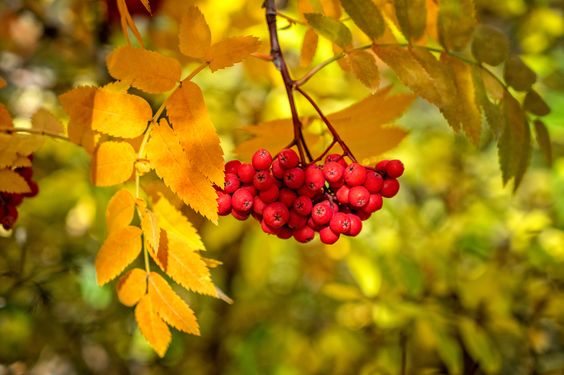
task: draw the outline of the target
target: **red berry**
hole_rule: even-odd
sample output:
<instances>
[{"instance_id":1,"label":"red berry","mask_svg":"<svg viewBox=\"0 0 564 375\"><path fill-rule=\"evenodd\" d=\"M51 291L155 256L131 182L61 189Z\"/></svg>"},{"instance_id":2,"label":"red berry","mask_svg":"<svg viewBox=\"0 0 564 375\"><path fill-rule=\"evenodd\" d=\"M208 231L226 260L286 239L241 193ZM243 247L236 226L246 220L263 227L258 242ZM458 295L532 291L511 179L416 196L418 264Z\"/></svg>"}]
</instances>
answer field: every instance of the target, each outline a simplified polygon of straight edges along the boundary
<instances>
[{"instance_id":1,"label":"red berry","mask_svg":"<svg viewBox=\"0 0 564 375\"><path fill-rule=\"evenodd\" d=\"M257 170L264 170L269 168L272 162L272 157L270 153L265 149L261 148L255 152L252 158L252 163L253 167Z\"/></svg>"},{"instance_id":2,"label":"red berry","mask_svg":"<svg viewBox=\"0 0 564 375\"><path fill-rule=\"evenodd\" d=\"M241 188L236 191L233 194L231 203L233 208L234 209L243 213L247 213L251 210L253 203L254 199L252 194L245 188Z\"/></svg>"},{"instance_id":3,"label":"red berry","mask_svg":"<svg viewBox=\"0 0 564 375\"><path fill-rule=\"evenodd\" d=\"M280 166L285 169L289 169L297 167L299 163L299 158L295 151L291 149L283 149L278 155L278 159L280 163Z\"/></svg>"},{"instance_id":4,"label":"red berry","mask_svg":"<svg viewBox=\"0 0 564 375\"><path fill-rule=\"evenodd\" d=\"M375 167L376 171L386 173L386 167L389 161L390 160L381 160L381 161L377 163Z\"/></svg>"},{"instance_id":5,"label":"red berry","mask_svg":"<svg viewBox=\"0 0 564 375\"><path fill-rule=\"evenodd\" d=\"M342 178L334 182L329 182L329 187L332 189L330 190L336 191L343 186L344 186L344 181L345 183L343 176Z\"/></svg>"},{"instance_id":6,"label":"red berry","mask_svg":"<svg viewBox=\"0 0 564 375\"><path fill-rule=\"evenodd\" d=\"M297 195L293 190L285 188L281 188L279 193L278 200L284 204L290 209L293 205L294 201L297 199Z\"/></svg>"},{"instance_id":7,"label":"red berry","mask_svg":"<svg viewBox=\"0 0 564 375\"><path fill-rule=\"evenodd\" d=\"M336 233L341 233L346 234L349 232L351 223L350 224L350 219L348 214L342 212L338 212L333 215L333 216L330 222L330 226L332 230Z\"/></svg>"},{"instance_id":8,"label":"red berry","mask_svg":"<svg viewBox=\"0 0 564 375\"><path fill-rule=\"evenodd\" d=\"M383 200L381 195L379 194L371 194L368 202L365 206L361 208L361 210L367 213L372 213L381 209L383 204Z\"/></svg>"},{"instance_id":9,"label":"red berry","mask_svg":"<svg viewBox=\"0 0 564 375\"><path fill-rule=\"evenodd\" d=\"M312 240L315 236L315 232L312 228L308 226L307 226L302 227L302 228L294 230L293 233L295 240L301 243L306 243Z\"/></svg>"},{"instance_id":10,"label":"red berry","mask_svg":"<svg viewBox=\"0 0 564 375\"><path fill-rule=\"evenodd\" d=\"M18 217L18 212L15 206L9 205L4 207L4 214L0 219L0 223L5 228L3 229L8 230L12 228L16 222Z\"/></svg>"},{"instance_id":11,"label":"red berry","mask_svg":"<svg viewBox=\"0 0 564 375\"><path fill-rule=\"evenodd\" d=\"M238 160L232 160L226 163L224 169L226 174L229 173L237 174L238 169L241 164L242 163Z\"/></svg>"},{"instance_id":12,"label":"red berry","mask_svg":"<svg viewBox=\"0 0 564 375\"><path fill-rule=\"evenodd\" d=\"M318 225L324 225L328 223L331 219L333 215L333 210L324 201L313 206L311 217L314 223Z\"/></svg>"},{"instance_id":13,"label":"red berry","mask_svg":"<svg viewBox=\"0 0 564 375\"><path fill-rule=\"evenodd\" d=\"M30 167L23 167L19 168L15 168L17 169L15 171L22 176L25 180L30 181L33 175L33 169Z\"/></svg>"},{"instance_id":14,"label":"red berry","mask_svg":"<svg viewBox=\"0 0 564 375\"><path fill-rule=\"evenodd\" d=\"M247 185L239 188L239 190L243 190L248 191L254 198L257 194L257 191L255 187L252 185Z\"/></svg>"},{"instance_id":15,"label":"red berry","mask_svg":"<svg viewBox=\"0 0 564 375\"><path fill-rule=\"evenodd\" d=\"M356 214L359 218L359 219L363 221L369 219L371 217L371 213L365 212L367 211L359 210L355 212L357 213Z\"/></svg>"},{"instance_id":16,"label":"red berry","mask_svg":"<svg viewBox=\"0 0 564 375\"><path fill-rule=\"evenodd\" d=\"M340 203L345 205L349 203L349 195L350 189L348 186L344 185L342 187L337 190L336 195L337 199Z\"/></svg>"},{"instance_id":17,"label":"red berry","mask_svg":"<svg viewBox=\"0 0 564 375\"><path fill-rule=\"evenodd\" d=\"M294 210L290 210L289 218L287 223L288 227L292 228L293 229L297 229L307 225L308 218L299 214Z\"/></svg>"},{"instance_id":18,"label":"red berry","mask_svg":"<svg viewBox=\"0 0 564 375\"><path fill-rule=\"evenodd\" d=\"M370 195L369 191L363 186L355 186L350 189L349 194L349 202L351 206L358 208L365 206L369 202Z\"/></svg>"},{"instance_id":19,"label":"red berry","mask_svg":"<svg viewBox=\"0 0 564 375\"><path fill-rule=\"evenodd\" d=\"M277 200L279 195L279 189L276 184L273 184L269 189L262 191L259 192L259 195L260 199L266 203L271 203Z\"/></svg>"},{"instance_id":20,"label":"red berry","mask_svg":"<svg viewBox=\"0 0 564 375\"><path fill-rule=\"evenodd\" d=\"M25 197L34 197L38 194L39 190L39 186L38 185L35 181L31 180L27 182L28 183L31 191L27 193L21 194Z\"/></svg>"},{"instance_id":21,"label":"red berry","mask_svg":"<svg viewBox=\"0 0 564 375\"><path fill-rule=\"evenodd\" d=\"M340 235L339 233L335 233L329 226L325 226L327 227L324 227L319 231L320 235L320 239L322 243L327 244L333 244L339 239Z\"/></svg>"},{"instance_id":22,"label":"red berry","mask_svg":"<svg viewBox=\"0 0 564 375\"><path fill-rule=\"evenodd\" d=\"M400 177L403 173L404 171L404 167L403 163L399 160L391 160L387 163L386 168L386 172L389 177L396 178Z\"/></svg>"},{"instance_id":23,"label":"red berry","mask_svg":"<svg viewBox=\"0 0 564 375\"><path fill-rule=\"evenodd\" d=\"M353 236L355 236L359 234L362 229L362 222L360 218L357 215L353 214L348 214L348 216L350 220L350 229L348 235Z\"/></svg>"},{"instance_id":24,"label":"red berry","mask_svg":"<svg viewBox=\"0 0 564 375\"><path fill-rule=\"evenodd\" d=\"M308 188L313 191L317 191L321 189L325 184L325 179L323 171L319 167L312 165L306 169L305 174L305 183Z\"/></svg>"},{"instance_id":25,"label":"red berry","mask_svg":"<svg viewBox=\"0 0 564 375\"><path fill-rule=\"evenodd\" d=\"M399 182L394 178L390 178L392 179L385 179L381 190L381 194L383 197L390 198L396 195L399 190L399 186L400 188Z\"/></svg>"},{"instance_id":26,"label":"red berry","mask_svg":"<svg viewBox=\"0 0 564 375\"><path fill-rule=\"evenodd\" d=\"M379 193L383 184L383 179L381 175L377 172L373 170L368 170L367 173L366 179L364 183L364 185L370 193L374 194L375 193Z\"/></svg>"},{"instance_id":27,"label":"red berry","mask_svg":"<svg viewBox=\"0 0 564 375\"><path fill-rule=\"evenodd\" d=\"M257 214L258 215L263 215L263 211L267 204L258 196L256 196L255 198L254 196L253 207L253 213Z\"/></svg>"},{"instance_id":28,"label":"red berry","mask_svg":"<svg viewBox=\"0 0 564 375\"><path fill-rule=\"evenodd\" d=\"M300 168L296 167L286 171L284 175L284 182L287 187L297 190L298 189L304 184L305 178L305 174L303 170Z\"/></svg>"},{"instance_id":29,"label":"red berry","mask_svg":"<svg viewBox=\"0 0 564 375\"><path fill-rule=\"evenodd\" d=\"M309 189L309 188L305 185L298 189L298 195L302 196L306 196L310 198L314 198L317 195L318 191L314 191Z\"/></svg>"},{"instance_id":30,"label":"red berry","mask_svg":"<svg viewBox=\"0 0 564 375\"><path fill-rule=\"evenodd\" d=\"M278 228L274 228L268 225L264 218L261 221L261 228L265 233L270 234L277 234L279 230Z\"/></svg>"},{"instance_id":31,"label":"red berry","mask_svg":"<svg viewBox=\"0 0 564 375\"><path fill-rule=\"evenodd\" d=\"M286 226L279 228L277 235L278 238L283 239L288 239L292 237L293 233L292 229L291 229Z\"/></svg>"},{"instance_id":32,"label":"red berry","mask_svg":"<svg viewBox=\"0 0 564 375\"><path fill-rule=\"evenodd\" d=\"M253 179L253 184L256 189L260 191L267 190L272 186L273 186L275 182L275 178L272 176L268 170L261 170L257 172L256 172Z\"/></svg>"},{"instance_id":33,"label":"red berry","mask_svg":"<svg viewBox=\"0 0 564 375\"><path fill-rule=\"evenodd\" d=\"M266 206L263 211L263 218L265 222L269 226L273 228L280 228L288 222L289 216L289 211L287 207L282 203L278 202L274 202Z\"/></svg>"},{"instance_id":34,"label":"red berry","mask_svg":"<svg viewBox=\"0 0 564 375\"><path fill-rule=\"evenodd\" d=\"M230 173L225 174L225 178L224 191L230 194L234 193L240 186L240 181L236 174Z\"/></svg>"},{"instance_id":35,"label":"red berry","mask_svg":"<svg viewBox=\"0 0 564 375\"><path fill-rule=\"evenodd\" d=\"M281 167L280 162L278 158L277 158L273 160L272 165L272 172L274 176L278 179L283 179L284 177L285 171L286 170Z\"/></svg>"},{"instance_id":36,"label":"red berry","mask_svg":"<svg viewBox=\"0 0 564 375\"><path fill-rule=\"evenodd\" d=\"M294 201L293 208L297 213L301 215L306 216L310 214L313 207L313 203L310 197L301 195L303 196L300 196Z\"/></svg>"},{"instance_id":37,"label":"red berry","mask_svg":"<svg viewBox=\"0 0 564 375\"><path fill-rule=\"evenodd\" d=\"M217 200L218 206L218 213L221 217L222 216L228 215L231 211L231 195L221 191L217 191L218 196Z\"/></svg>"},{"instance_id":38,"label":"red berry","mask_svg":"<svg viewBox=\"0 0 564 375\"><path fill-rule=\"evenodd\" d=\"M344 170L345 169L342 165L337 162L327 162L323 167L323 173L326 180L331 183L332 182L336 182L340 180L343 176Z\"/></svg>"},{"instance_id":39,"label":"red berry","mask_svg":"<svg viewBox=\"0 0 564 375\"><path fill-rule=\"evenodd\" d=\"M255 174L255 170L253 166L249 163L241 163L241 165L239 166L237 174L241 182L246 183L252 183Z\"/></svg>"},{"instance_id":40,"label":"red berry","mask_svg":"<svg viewBox=\"0 0 564 375\"><path fill-rule=\"evenodd\" d=\"M342 155L338 154L328 154L325 159L325 163L333 162L337 162L338 163L342 166L346 168L347 164L347 163L343 157Z\"/></svg>"},{"instance_id":41,"label":"red berry","mask_svg":"<svg viewBox=\"0 0 564 375\"><path fill-rule=\"evenodd\" d=\"M344 178L347 185L351 186L357 186L361 185L365 182L366 176L366 168L358 163L351 163L345 170L344 174Z\"/></svg>"}]
</instances>

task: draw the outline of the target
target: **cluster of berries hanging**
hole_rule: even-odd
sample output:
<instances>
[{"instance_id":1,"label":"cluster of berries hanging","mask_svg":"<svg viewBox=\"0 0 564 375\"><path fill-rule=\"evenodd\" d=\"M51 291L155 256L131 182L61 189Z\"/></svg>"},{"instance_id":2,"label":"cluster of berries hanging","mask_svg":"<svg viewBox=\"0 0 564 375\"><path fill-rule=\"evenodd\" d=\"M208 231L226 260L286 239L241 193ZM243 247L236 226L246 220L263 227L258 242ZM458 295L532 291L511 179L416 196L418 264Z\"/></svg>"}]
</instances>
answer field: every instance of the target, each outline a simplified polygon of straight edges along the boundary
<instances>
[{"instance_id":1,"label":"cluster of berries hanging","mask_svg":"<svg viewBox=\"0 0 564 375\"><path fill-rule=\"evenodd\" d=\"M35 197L38 193L38 186L36 182L32 180L33 172L32 167L15 168L15 171L25 179L31 190L30 192L22 194L16 193L0 192L0 223L5 230L10 230L14 225L18 217L18 212L17 208L22 202L24 198Z\"/></svg>"},{"instance_id":2,"label":"cluster of berries hanging","mask_svg":"<svg viewBox=\"0 0 564 375\"><path fill-rule=\"evenodd\" d=\"M399 191L399 183L397 178L403 174L404 167L400 160L383 160L374 167L363 166L355 162L348 164L340 154L331 154L326 157L323 165L310 164L305 167L301 166L298 155L291 149L284 149L274 159L266 149L260 149L253 155L252 163L242 163L236 159L225 164L225 185L223 189L217 188L218 198L218 213L223 216L231 214L240 221L252 216L259 221L264 232L276 235L280 238L287 239L293 236L298 242L304 243L312 240L318 231L322 243L333 244L343 235L356 236L362 230L362 221L368 219L372 213L382 208L383 198L391 198Z\"/></svg>"}]
</instances>

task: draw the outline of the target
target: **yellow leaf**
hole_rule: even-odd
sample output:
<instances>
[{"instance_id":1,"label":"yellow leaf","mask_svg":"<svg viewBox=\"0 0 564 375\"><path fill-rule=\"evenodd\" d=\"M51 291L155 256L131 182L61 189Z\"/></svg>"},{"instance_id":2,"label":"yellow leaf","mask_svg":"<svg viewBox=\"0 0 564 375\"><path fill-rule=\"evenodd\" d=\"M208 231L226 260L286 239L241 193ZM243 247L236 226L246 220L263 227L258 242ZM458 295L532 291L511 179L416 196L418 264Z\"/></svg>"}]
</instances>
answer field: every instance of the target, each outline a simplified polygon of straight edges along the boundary
<instances>
[{"instance_id":1,"label":"yellow leaf","mask_svg":"<svg viewBox=\"0 0 564 375\"><path fill-rule=\"evenodd\" d=\"M138 96L102 88L97 90L92 105L92 129L107 134L117 137L128 138L134 138L142 134L146 128L152 116L152 111L150 106L145 99Z\"/></svg>"},{"instance_id":2,"label":"yellow leaf","mask_svg":"<svg viewBox=\"0 0 564 375\"><path fill-rule=\"evenodd\" d=\"M31 118L33 128L37 130L60 135L64 134L64 127L62 123L48 110L44 108L40 108Z\"/></svg>"},{"instance_id":3,"label":"yellow leaf","mask_svg":"<svg viewBox=\"0 0 564 375\"><path fill-rule=\"evenodd\" d=\"M439 39L442 45L448 50L462 50L468 43L471 39L475 24L476 24L474 2L473 0L441 0L439 10L438 21Z\"/></svg>"},{"instance_id":4,"label":"yellow leaf","mask_svg":"<svg viewBox=\"0 0 564 375\"><path fill-rule=\"evenodd\" d=\"M116 286L118 298L123 305L130 306L135 305L147 292L147 272L139 268L135 268L129 271L121 277Z\"/></svg>"},{"instance_id":5,"label":"yellow leaf","mask_svg":"<svg viewBox=\"0 0 564 375\"><path fill-rule=\"evenodd\" d=\"M199 326L193 311L173 290L164 278L155 272L151 272L149 278L149 295L153 303L154 308L159 316L167 323L178 330L191 334L200 335Z\"/></svg>"},{"instance_id":6,"label":"yellow leaf","mask_svg":"<svg viewBox=\"0 0 564 375\"><path fill-rule=\"evenodd\" d=\"M159 247L160 237L160 231L158 218L156 214L146 208L143 212L141 220L141 225L146 243L150 248L156 251Z\"/></svg>"},{"instance_id":7,"label":"yellow leaf","mask_svg":"<svg viewBox=\"0 0 564 375\"><path fill-rule=\"evenodd\" d=\"M0 103L0 127L3 128L13 128L13 122L12 118L10 114L4 105Z\"/></svg>"},{"instance_id":8,"label":"yellow leaf","mask_svg":"<svg viewBox=\"0 0 564 375\"><path fill-rule=\"evenodd\" d=\"M105 213L108 232L111 233L128 226L133 218L135 206L135 200L131 193L125 189L121 189L115 193L109 202Z\"/></svg>"},{"instance_id":9,"label":"yellow leaf","mask_svg":"<svg viewBox=\"0 0 564 375\"><path fill-rule=\"evenodd\" d=\"M6 88L7 83L3 77L0 77L0 89L4 88L5 86Z\"/></svg>"},{"instance_id":10,"label":"yellow leaf","mask_svg":"<svg viewBox=\"0 0 564 375\"><path fill-rule=\"evenodd\" d=\"M133 148L129 143L123 142L115 142L111 141L102 143L97 150L92 164L93 182L98 186L109 186L121 183L127 180L131 177L133 170L133 166L136 159L136 154Z\"/></svg>"},{"instance_id":11,"label":"yellow leaf","mask_svg":"<svg viewBox=\"0 0 564 375\"><path fill-rule=\"evenodd\" d=\"M215 223L218 217L217 212L216 192L207 178L200 171L195 164L188 160L179 142L178 136L168 125L166 121L161 121L160 125L153 127L150 139L146 148L148 158L155 169L158 176L162 178L166 185L178 195L184 202Z\"/></svg>"},{"instance_id":12,"label":"yellow leaf","mask_svg":"<svg viewBox=\"0 0 564 375\"><path fill-rule=\"evenodd\" d=\"M105 284L120 274L139 254L141 250L141 231L138 227L128 226L109 234L98 253L96 259L96 267L97 281L100 286Z\"/></svg>"},{"instance_id":13,"label":"yellow leaf","mask_svg":"<svg viewBox=\"0 0 564 375\"><path fill-rule=\"evenodd\" d=\"M22 167L30 167L32 166L32 162L31 161L28 157L24 156L17 156L13 163L12 163L9 165L13 168Z\"/></svg>"},{"instance_id":14,"label":"yellow leaf","mask_svg":"<svg viewBox=\"0 0 564 375\"><path fill-rule=\"evenodd\" d=\"M209 52L210 68L213 72L233 65L242 61L258 50L260 43L259 39L253 36L240 36L236 37L228 38L212 45Z\"/></svg>"},{"instance_id":15,"label":"yellow leaf","mask_svg":"<svg viewBox=\"0 0 564 375\"><path fill-rule=\"evenodd\" d=\"M182 18L179 33L179 49L186 56L198 59L204 59L207 55L209 51L211 43L211 33L208 25L203 15L198 7L194 6L190 6L186 11Z\"/></svg>"},{"instance_id":16,"label":"yellow leaf","mask_svg":"<svg viewBox=\"0 0 564 375\"><path fill-rule=\"evenodd\" d=\"M29 186L25 179L20 175L14 171L10 169L0 169L0 192L15 193L27 193L31 191Z\"/></svg>"},{"instance_id":17,"label":"yellow leaf","mask_svg":"<svg viewBox=\"0 0 564 375\"><path fill-rule=\"evenodd\" d=\"M174 58L166 56L156 52L140 48L136 48L129 46L126 46L115 49L107 58L107 65L110 75L115 78L130 83L134 87L149 93L161 93L173 89L180 79L181 75L181 67L179 62Z\"/></svg>"},{"instance_id":18,"label":"yellow leaf","mask_svg":"<svg viewBox=\"0 0 564 375\"><path fill-rule=\"evenodd\" d=\"M69 115L70 119L68 125L68 136L70 141L85 148L86 151L91 154L94 150L96 142L95 135L91 128L92 117L92 113L91 109L94 98L97 89L93 87L77 87L58 97L65 111Z\"/></svg>"},{"instance_id":19,"label":"yellow leaf","mask_svg":"<svg viewBox=\"0 0 564 375\"><path fill-rule=\"evenodd\" d=\"M411 104L416 96L403 94L388 96L389 89L384 89L345 109L327 116L351 150L359 160L372 158L397 146L408 133L404 130L387 124L401 116Z\"/></svg>"},{"instance_id":20,"label":"yellow leaf","mask_svg":"<svg viewBox=\"0 0 564 375\"><path fill-rule=\"evenodd\" d=\"M217 292L211 278L209 270L199 253L191 248L179 238L173 235L169 235L165 230L162 230L160 236L160 242L157 254L158 262L156 262L171 278L184 287L195 292L206 295L217 297Z\"/></svg>"},{"instance_id":21,"label":"yellow leaf","mask_svg":"<svg viewBox=\"0 0 564 375\"><path fill-rule=\"evenodd\" d=\"M151 298L149 295L145 295L139 302L135 310L135 317L140 331L150 345L160 357L164 357L171 340L171 334L169 328L157 314Z\"/></svg>"},{"instance_id":22,"label":"yellow leaf","mask_svg":"<svg viewBox=\"0 0 564 375\"><path fill-rule=\"evenodd\" d=\"M315 53L317 49L318 41L318 36L316 32L312 28L308 28L304 36L303 44L302 44L300 56L300 66L309 66L313 60Z\"/></svg>"},{"instance_id":23,"label":"yellow leaf","mask_svg":"<svg viewBox=\"0 0 564 375\"><path fill-rule=\"evenodd\" d=\"M44 143L44 139L42 136L21 134L4 134L0 133L0 168L11 166L15 166L15 164L21 156L28 156L40 148Z\"/></svg>"},{"instance_id":24,"label":"yellow leaf","mask_svg":"<svg viewBox=\"0 0 564 375\"><path fill-rule=\"evenodd\" d=\"M374 55L366 51L360 50L362 51L355 51L348 55L352 71L357 79L367 87L373 91L377 89L379 85L379 72Z\"/></svg>"},{"instance_id":25,"label":"yellow leaf","mask_svg":"<svg viewBox=\"0 0 564 375\"><path fill-rule=\"evenodd\" d=\"M184 243L192 250L205 250L204 245L196 230L184 215L178 210L161 194L159 199L153 206L154 212L159 216L158 225L162 228L167 231L169 236L177 238L180 241Z\"/></svg>"},{"instance_id":26,"label":"yellow leaf","mask_svg":"<svg viewBox=\"0 0 564 375\"><path fill-rule=\"evenodd\" d=\"M200 171L214 183L220 187L224 181L224 167L223 152L220 146L220 140L208 114L207 110L201 90L197 85L189 81L184 81L181 86L168 98L166 105L167 111L170 121L189 160L200 169Z\"/></svg>"}]
</instances>

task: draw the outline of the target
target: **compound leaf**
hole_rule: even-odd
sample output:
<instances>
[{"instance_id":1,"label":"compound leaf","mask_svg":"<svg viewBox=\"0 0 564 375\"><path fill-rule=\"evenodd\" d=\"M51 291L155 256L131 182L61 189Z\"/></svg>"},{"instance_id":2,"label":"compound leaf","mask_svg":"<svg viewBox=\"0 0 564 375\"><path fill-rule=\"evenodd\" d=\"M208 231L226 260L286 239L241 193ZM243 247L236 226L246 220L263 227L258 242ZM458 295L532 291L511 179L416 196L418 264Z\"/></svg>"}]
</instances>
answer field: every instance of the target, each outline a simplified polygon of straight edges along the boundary
<instances>
[{"instance_id":1,"label":"compound leaf","mask_svg":"<svg viewBox=\"0 0 564 375\"><path fill-rule=\"evenodd\" d=\"M135 315L137 323L141 333L150 345L160 357L164 357L171 340L171 333L167 325L157 314L152 298L147 294L138 303L135 310Z\"/></svg>"}]
</instances>

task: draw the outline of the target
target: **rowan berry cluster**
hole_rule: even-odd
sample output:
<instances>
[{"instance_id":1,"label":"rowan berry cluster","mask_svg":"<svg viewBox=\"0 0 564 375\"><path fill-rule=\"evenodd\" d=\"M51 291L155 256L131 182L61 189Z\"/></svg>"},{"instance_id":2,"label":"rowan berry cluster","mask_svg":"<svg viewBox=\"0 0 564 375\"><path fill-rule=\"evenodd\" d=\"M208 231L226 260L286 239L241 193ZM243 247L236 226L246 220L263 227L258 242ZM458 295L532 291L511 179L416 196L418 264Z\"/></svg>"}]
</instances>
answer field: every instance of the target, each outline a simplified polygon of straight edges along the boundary
<instances>
[{"instance_id":1,"label":"rowan berry cluster","mask_svg":"<svg viewBox=\"0 0 564 375\"><path fill-rule=\"evenodd\" d=\"M274 158L266 149L260 149L252 156L252 163L243 163L237 160L229 161L225 166L225 183L223 189L217 188L218 198L218 213L223 216L230 214L241 221L251 216L260 222L263 231L283 239L287 239L293 236L298 242L304 243L313 240L317 231L323 243L334 244L341 235L357 236L362 228L362 221L368 219L372 213L381 209L384 198L391 198L399 191L399 183L397 178L403 174L404 166L399 160L383 160L374 167L366 167L355 162L349 163L339 154L331 154L326 157L323 165L310 164L304 167L300 163L298 155L291 149L284 149Z\"/></svg>"},{"instance_id":2,"label":"rowan berry cluster","mask_svg":"<svg viewBox=\"0 0 564 375\"><path fill-rule=\"evenodd\" d=\"M36 182L32 180L33 172L31 167L15 168L15 171L25 179L31 190L30 192L21 194L15 193L0 192L0 223L6 231L12 228L17 220L18 216L18 212L17 208L22 202L24 198L33 197L38 194L38 186Z\"/></svg>"}]
</instances>

